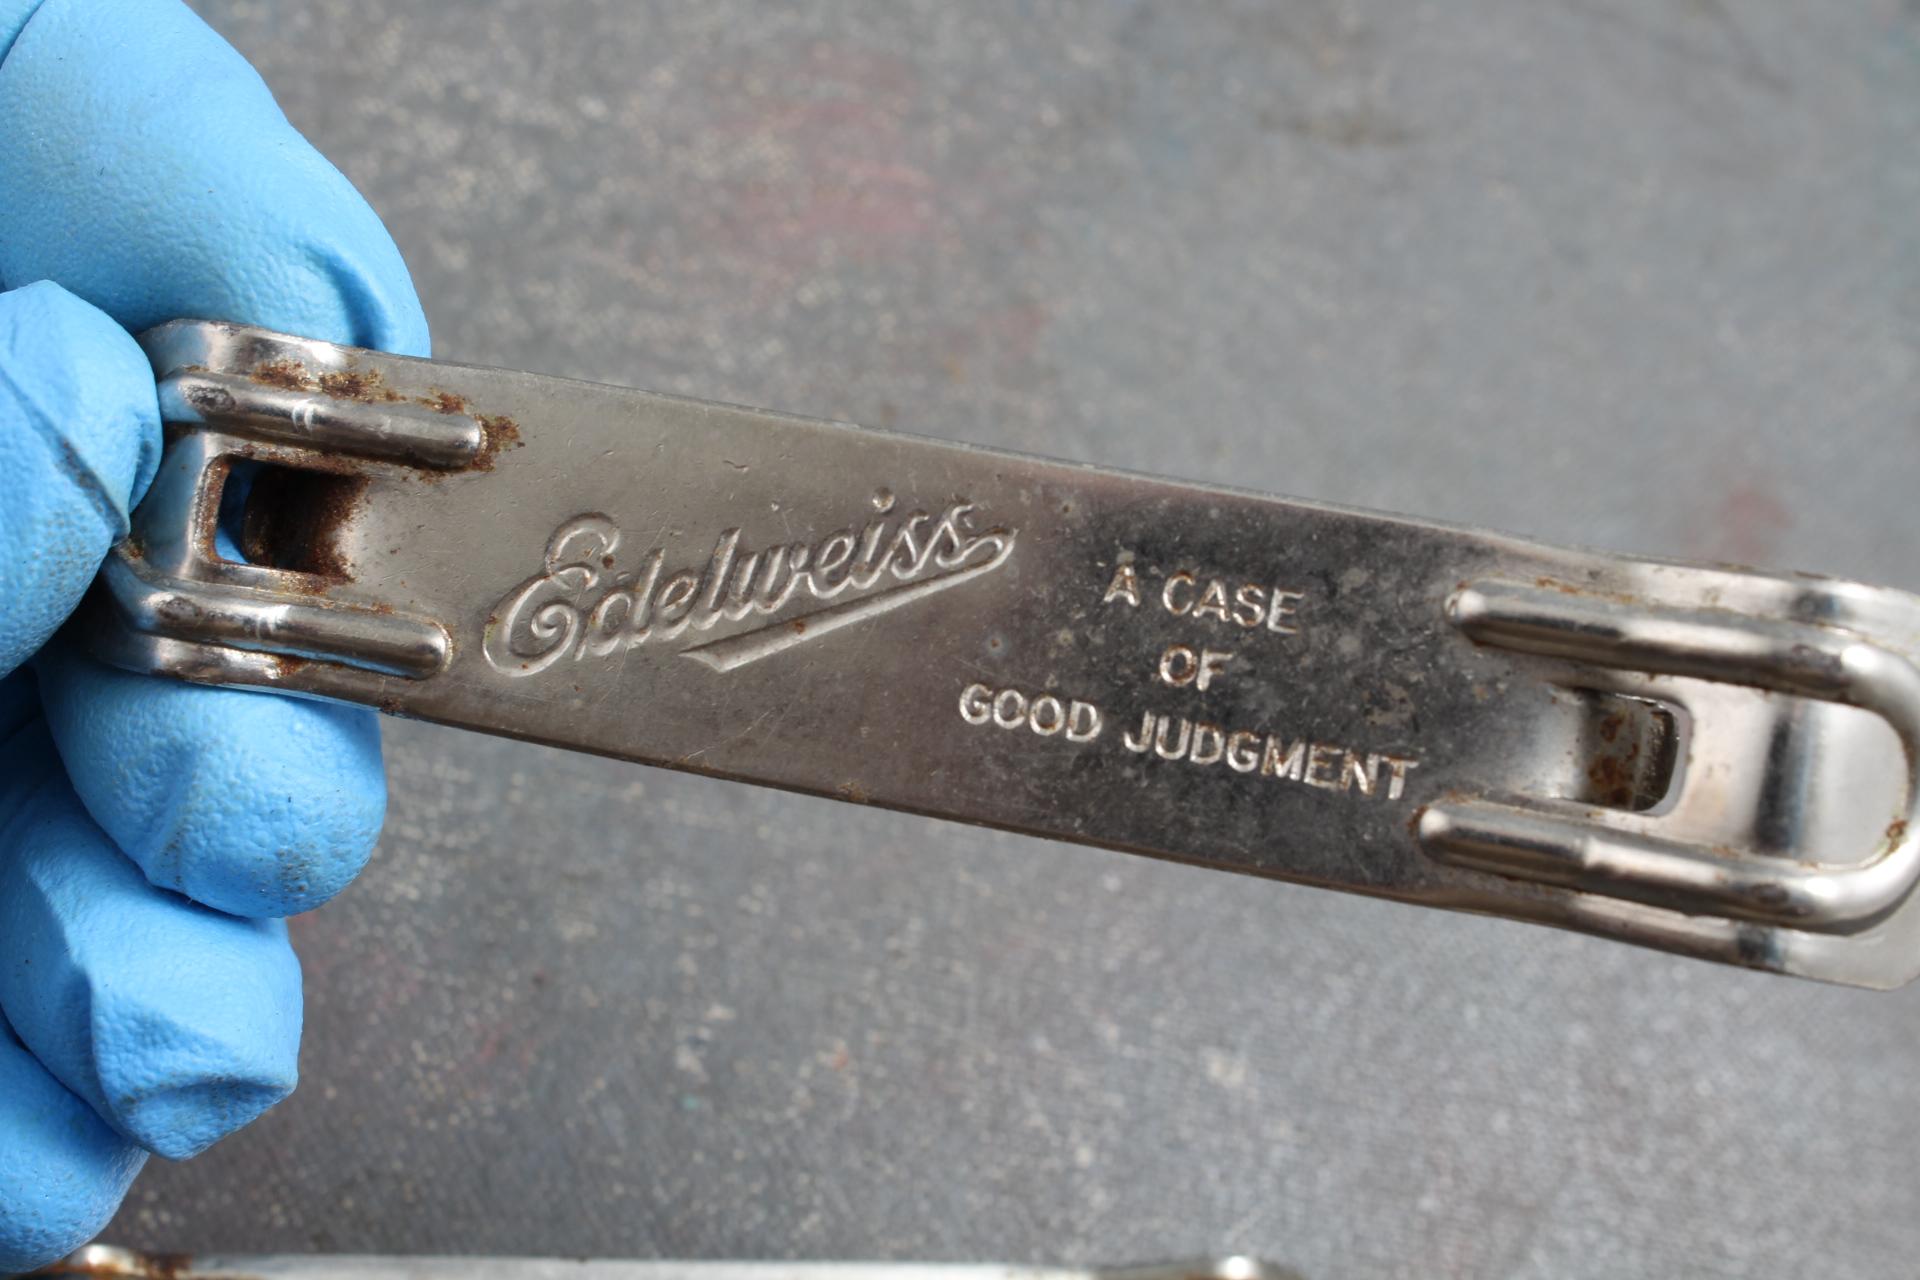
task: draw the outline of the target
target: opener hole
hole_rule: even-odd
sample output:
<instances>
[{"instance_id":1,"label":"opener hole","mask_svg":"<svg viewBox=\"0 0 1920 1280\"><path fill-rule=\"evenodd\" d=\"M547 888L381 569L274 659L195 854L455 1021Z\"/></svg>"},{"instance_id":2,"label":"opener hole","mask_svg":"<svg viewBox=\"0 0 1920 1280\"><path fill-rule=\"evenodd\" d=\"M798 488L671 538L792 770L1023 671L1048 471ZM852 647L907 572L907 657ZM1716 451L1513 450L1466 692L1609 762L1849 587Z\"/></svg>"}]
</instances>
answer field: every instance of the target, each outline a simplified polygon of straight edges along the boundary
<instances>
[{"instance_id":1,"label":"opener hole","mask_svg":"<svg viewBox=\"0 0 1920 1280\"><path fill-rule=\"evenodd\" d=\"M338 580L351 578L351 563L343 547L342 531L360 506L369 482L365 476L334 474L251 459L233 458L222 492L213 550L223 558L256 566Z\"/></svg>"},{"instance_id":2,"label":"opener hole","mask_svg":"<svg viewBox=\"0 0 1920 1280\"><path fill-rule=\"evenodd\" d=\"M1582 705L1581 734L1575 748L1576 775L1569 798L1587 804L1642 813L1660 806L1673 789L1678 758L1679 726L1674 708L1654 700L1595 690L1572 690Z\"/></svg>"}]
</instances>

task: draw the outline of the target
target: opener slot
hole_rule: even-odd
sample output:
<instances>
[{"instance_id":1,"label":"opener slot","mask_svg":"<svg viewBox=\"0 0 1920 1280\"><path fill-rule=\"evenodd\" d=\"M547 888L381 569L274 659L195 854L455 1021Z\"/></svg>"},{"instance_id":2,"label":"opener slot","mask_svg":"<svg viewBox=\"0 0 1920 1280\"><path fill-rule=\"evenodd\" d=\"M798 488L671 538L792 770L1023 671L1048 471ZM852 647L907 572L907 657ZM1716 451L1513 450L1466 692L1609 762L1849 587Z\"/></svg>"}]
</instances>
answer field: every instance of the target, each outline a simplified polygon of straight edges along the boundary
<instances>
[{"instance_id":1,"label":"opener slot","mask_svg":"<svg viewBox=\"0 0 1920 1280\"><path fill-rule=\"evenodd\" d=\"M362 505L369 480L366 476L316 470L255 459L232 458L220 497L219 533L214 554L251 565L312 576L336 582L352 578L352 566L344 548L343 529Z\"/></svg>"},{"instance_id":2,"label":"opener slot","mask_svg":"<svg viewBox=\"0 0 1920 1280\"><path fill-rule=\"evenodd\" d=\"M1593 689L1575 689L1568 691L1582 704L1581 733L1575 747L1576 777L1566 798L1584 804L1642 814L1660 807L1674 791L1678 761L1679 725L1675 709L1659 701Z\"/></svg>"},{"instance_id":3,"label":"opener slot","mask_svg":"<svg viewBox=\"0 0 1920 1280\"><path fill-rule=\"evenodd\" d=\"M1707 680L1866 709L1884 719L1902 742L1906 799L1870 856L1834 859L1806 849L1789 858L1761 857L1601 814L1576 817L1533 802L1450 799L1429 806L1419 820L1418 836L1428 853L1440 861L1682 912L1823 932L1856 933L1872 927L1901 905L1920 882L1920 671L1906 655L1840 629L1742 615L1726 609L1639 605L1628 609L1603 596L1491 580L1464 585L1448 601L1448 617L1476 643L1627 670Z\"/></svg>"}]
</instances>

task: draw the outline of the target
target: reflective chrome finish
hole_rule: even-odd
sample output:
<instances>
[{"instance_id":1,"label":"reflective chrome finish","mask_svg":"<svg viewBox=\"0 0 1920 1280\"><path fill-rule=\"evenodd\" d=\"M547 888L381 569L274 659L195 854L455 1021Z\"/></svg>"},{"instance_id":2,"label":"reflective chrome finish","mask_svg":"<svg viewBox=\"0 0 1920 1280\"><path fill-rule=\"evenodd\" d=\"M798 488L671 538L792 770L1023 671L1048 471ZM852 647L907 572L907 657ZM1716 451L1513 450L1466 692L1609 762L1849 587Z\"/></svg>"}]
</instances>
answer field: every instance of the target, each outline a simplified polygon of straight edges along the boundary
<instances>
[{"instance_id":1,"label":"reflective chrome finish","mask_svg":"<svg viewBox=\"0 0 1920 1280\"><path fill-rule=\"evenodd\" d=\"M517 373L391 357L219 324L175 322L145 336L174 426L160 476L108 566L83 625L101 654L135 670L368 703L392 712L637 760L1271 877L1560 925L1719 961L1867 986L1896 986L1920 972L1920 599L1848 582L1556 549L1503 535L1130 475L737 408ZM235 469L259 471L244 511L221 495ZM215 536L239 525L244 558Z\"/></svg>"},{"instance_id":2,"label":"reflective chrome finish","mask_svg":"<svg viewBox=\"0 0 1920 1280\"><path fill-rule=\"evenodd\" d=\"M319 344L304 344L296 354L267 343L255 355L233 349L234 330L219 335L193 326L171 326L157 340L156 357L169 366L156 387L163 419L178 424L221 422L257 438L450 469L471 465L486 447L483 425L454 407L408 400L357 374L350 360L336 358ZM211 370L201 360L214 358L215 349L228 361L239 359L249 371L244 374Z\"/></svg>"},{"instance_id":3,"label":"reflective chrome finish","mask_svg":"<svg viewBox=\"0 0 1920 1280\"><path fill-rule=\"evenodd\" d=\"M1579 817L1543 807L1471 801L1436 802L1421 817L1421 841L1443 861L1605 893L1695 913L1846 933L1867 927L1901 906L1920 877L1920 672L1908 658L1861 638L1814 625L1731 615L1722 610L1631 607L1539 586L1481 583L1458 590L1448 605L1453 623L1481 644L1666 675L1716 680L1858 707L1877 713L1898 733L1907 766L1905 806L1890 818L1883 838L1864 860L1813 861L1827 850L1804 849L1804 862L1788 865L1729 858L1725 851L1660 838L1655 823L1630 824L1607 814Z\"/></svg>"}]
</instances>

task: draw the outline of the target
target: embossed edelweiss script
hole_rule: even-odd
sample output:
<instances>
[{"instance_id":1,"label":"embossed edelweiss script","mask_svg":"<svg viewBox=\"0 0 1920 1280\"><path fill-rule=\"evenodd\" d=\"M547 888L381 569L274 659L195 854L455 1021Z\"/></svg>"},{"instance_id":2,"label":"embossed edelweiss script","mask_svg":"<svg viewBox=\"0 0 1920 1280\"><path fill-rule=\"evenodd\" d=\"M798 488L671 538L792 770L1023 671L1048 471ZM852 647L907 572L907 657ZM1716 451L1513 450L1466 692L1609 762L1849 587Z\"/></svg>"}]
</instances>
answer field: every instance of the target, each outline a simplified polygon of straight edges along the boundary
<instances>
[{"instance_id":1,"label":"embossed edelweiss script","mask_svg":"<svg viewBox=\"0 0 1920 1280\"><path fill-rule=\"evenodd\" d=\"M542 571L518 584L499 601L488 619L482 651L490 666L510 677L533 676L569 656L577 660L604 658L653 641L667 642L752 618L777 614L797 599L823 606L680 650L717 671L730 671L856 622L890 611L992 572L1012 555L1017 530L996 527L979 533L971 531L973 503L958 500L937 517L921 510L894 518L895 496L883 488L870 499L876 516L860 528L842 527L811 543L780 543L758 551L743 549L741 528L722 530L704 567L670 571L661 546L631 561L622 557L623 531L604 513L583 513L564 522L549 538Z\"/></svg>"}]
</instances>

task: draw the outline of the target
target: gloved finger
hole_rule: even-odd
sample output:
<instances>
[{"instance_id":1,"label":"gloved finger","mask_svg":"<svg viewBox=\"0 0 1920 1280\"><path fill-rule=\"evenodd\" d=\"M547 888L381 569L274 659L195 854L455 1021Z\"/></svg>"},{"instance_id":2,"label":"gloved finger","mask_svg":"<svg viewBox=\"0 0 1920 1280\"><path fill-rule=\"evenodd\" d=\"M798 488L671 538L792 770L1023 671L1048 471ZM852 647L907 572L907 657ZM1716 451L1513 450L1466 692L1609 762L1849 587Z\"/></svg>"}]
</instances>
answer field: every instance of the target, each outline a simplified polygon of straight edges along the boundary
<instances>
[{"instance_id":1,"label":"gloved finger","mask_svg":"<svg viewBox=\"0 0 1920 1280\"><path fill-rule=\"evenodd\" d=\"M146 1158L146 1153L108 1128L88 1106L58 1083L15 1039L4 1020L0 1020L0 1276L28 1270L61 1258L97 1235L112 1217Z\"/></svg>"},{"instance_id":2,"label":"gloved finger","mask_svg":"<svg viewBox=\"0 0 1920 1280\"><path fill-rule=\"evenodd\" d=\"M0 68L0 192L7 193L7 235L0 239L0 280L55 278L134 330L177 316L225 319L411 354L428 353L427 328L400 256L378 219L341 175L291 129L253 68L176 0L44 0L22 24ZM249 712L252 698L109 675L89 662L47 659L40 672L51 724L80 797L107 832L162 882L223 909L254 915L294 914L322 903L365 860L385 807L373 715L301 704L274 714Z\"/></svg>"},{"instance_id":3,"label":"gloved finger","mask_svg":"<svg viewBox=\"0 0 1920 1280\"><path fill-rule=\"evenodd\" d=\"M188 1158L250 1121L290 1093L296 1082L302 1010L300 972L282 921L247 921L201 907L149 884L81 808L59 769L42 723L34 721L16 734L0 757L5 780L0 790L0 1012L39 1062L115 1130L147 1150L174 1159Z\"/></svg>"},{"instance_id":4,"label":"gloved finger","mask_svg":"<svg viewBox=\"0 0 1920 1280\"><path fill-rule=\"evenodd\" d=\"M152 882L222 911L248 917L284 916L317 907L345 887L366 864L384 820L385 798L377 722L358 709L240 691L201 688L119 672L80 654L49 650L36 662L45 713L57 729L61 753L87 810Z\"/></svg>"},{"instance_id":5,"label":"gloved finger","mask_svg":"<svg viewBox=\"0 0 1920 1280\"><path fill-rule=\"evenodd\" d=\"M344 177L291 128L253 67L178 0L43 0L25 19L0 65L0 192L4 192L6 235L0 238L0 282L10 285L49 278L94 303L133 332L176 317L231 320L406 354L428 354L427 326L399 253L379 220Z\"/></svg>"},{"instance_id":6,"label":"gloved finger","mask_svg":"<svg viewBox=\"0 0 1920 1280\"><path fill-rule=\"evenodd\" d=\"M111 544L126 533L129 507L145 490L157 466L161 437L152 369L136 342L106 315L53 283L42 282L0 294L0 477L0 601L0 675L12 670L43 644L77 604Z\"/></svg>"}]
</instances>

